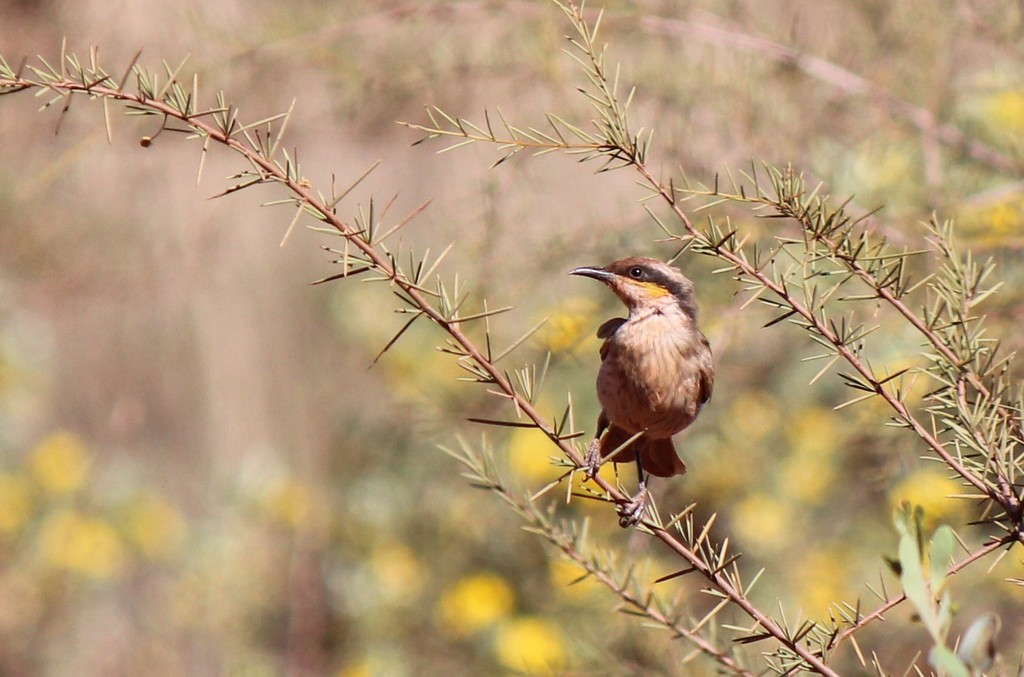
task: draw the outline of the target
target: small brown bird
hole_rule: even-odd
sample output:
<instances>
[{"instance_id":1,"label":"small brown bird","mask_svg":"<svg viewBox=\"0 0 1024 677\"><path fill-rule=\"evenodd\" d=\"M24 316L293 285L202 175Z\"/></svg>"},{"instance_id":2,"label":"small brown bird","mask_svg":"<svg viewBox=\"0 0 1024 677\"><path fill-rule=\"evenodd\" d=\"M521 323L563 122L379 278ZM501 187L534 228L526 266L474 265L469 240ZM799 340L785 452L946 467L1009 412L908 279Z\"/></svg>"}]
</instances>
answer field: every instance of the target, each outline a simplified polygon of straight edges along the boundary
<instances>
[{"instance_id":1,"label":"small brown bird","mask_svg":"<svg viewBox=\"0 0 1024 677\"><path fill-rule=\"evenodd\" d=\"M693 283L676 268L650 258L629 257L602 267L579 267L569 273L594 278L606 284L623 302L629 311L629 318L612 318L601 325L596 335L605 340L600 351L602 362L597 379L597 394L602 408L594 438L587 451L588 475L592 477L606 457L617 463L636 460L640 491L627 504L619 506L620 524L625 527L637 524L642 519L650 498L646 486L645 472L662 478L685 473L686 467L677 454L670 437L690 426L711 396L714 382L714 369L710 345L699 329Z\"/></svg>"}]
</instances>

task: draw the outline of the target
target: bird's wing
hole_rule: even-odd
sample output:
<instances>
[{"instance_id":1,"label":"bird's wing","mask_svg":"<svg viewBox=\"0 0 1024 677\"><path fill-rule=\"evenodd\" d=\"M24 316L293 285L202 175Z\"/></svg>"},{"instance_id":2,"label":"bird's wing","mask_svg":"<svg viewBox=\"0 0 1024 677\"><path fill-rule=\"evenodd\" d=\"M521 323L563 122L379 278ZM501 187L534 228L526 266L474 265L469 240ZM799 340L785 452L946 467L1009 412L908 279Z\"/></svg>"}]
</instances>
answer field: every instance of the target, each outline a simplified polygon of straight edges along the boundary
<instances>
[{"instance_id":1,"label":"bird's wing","mask_svg":"<svg viewBox=\"0 0 1024 677\"><path fill-rule=\"evenodd\" d=\"M626 322L626 318L613 318L606 321L598 328L597 337L603 339L608 339L622 324Z\"/></svg>"},{"instance_id":2,"label":"bird's wing","mask_svg":"<svg viewBox=\"0 0 1024 677\"><path fill-rule=\"evenodd\" d=\"M613 318L606 321L598 328L597 337L605 340L600 349L600 357L604 360L608 350L608 340L626 320L625 318Z\"/></svg>"},{"instance_id":3,"label":"bird's wing","mask_svg":"<svg viewBox=\"0 0 1024 677\"><path fill-rule=\"evenodd\" d=\"M708 340L702 333L700 337L702 345L705 349L704 356L706 359L702 360L699 372L699 401L703 404L710 400L713 391L714 381L714 369L712 353Z\"/></svg>"}]
</instances>

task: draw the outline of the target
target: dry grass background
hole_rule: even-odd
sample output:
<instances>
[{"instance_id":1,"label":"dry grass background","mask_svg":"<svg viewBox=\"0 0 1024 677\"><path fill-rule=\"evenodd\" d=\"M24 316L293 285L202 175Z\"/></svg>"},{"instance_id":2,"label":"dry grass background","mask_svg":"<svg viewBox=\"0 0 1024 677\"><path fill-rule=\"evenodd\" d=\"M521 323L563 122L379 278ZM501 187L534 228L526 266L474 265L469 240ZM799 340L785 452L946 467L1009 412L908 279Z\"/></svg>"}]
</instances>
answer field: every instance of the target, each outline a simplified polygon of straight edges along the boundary
<instances>
[{"instance_id":1,"label":"dry grass background","mask_svg":"<svg viewBox=\"0 0 1024 677\"><path fill-rule=\"evenodd\" d=\"M12 675L210 674L477 675L519 670L579 674L672 674L688 650L607 611L613 603L596 588L565 586L576 574L518 527L497 502L467 486L436 446L481 433L463 420L497 405L454 379L458 370L433 350L438 335L417 327L371 369L372 359L401 324L382 289L356 283L310 287L306 283L334 272L317 245L333 243L306 231L277 247L291 214L257 206L278 195L247 192L212 201L239 162L213 151L197 188L198 145L164 133L149 150L137 144L153 121L115 116L114 143L106 142L99 105L76 105L54 136L55 115L16 95L0 102L0 615L0 672ZM115 73L141 46L146 64L185 57L208 91L222 88L250 120L285 110L298 97L288 135L315 186L350 183L378 159L384 162L341 208L397 196L395 215L434 200L403 237L416 248L455 246L446 267L470 280L476 297L518 309L494 324L509 339L545 315L551 318L528 351L553 350L552 416L568 388L582 415L594 415L595 327L616 308L608 298L564 275L569 268L628 254L672 255L640 207L633 179L553 156L516 159L488 171L497 155L476 146L438 156L394 120L422 121L425 103L472 118L497 107L511 120L540 125L547 110L578 121L590 118L574 63L563 54L564 17L546 2L64 3L2 0L0 51L9 62L38 52L56 61L62 36L81 55L93 44ZM881 222L897 240L919 246L929 212L958 217L968 244L996 256L1008 287L990 308L994 330L1014 348L1020 314L1021 156L1024 120L1020 5L1008 2L610 2L603 31L626 82L636 84L635 124L655 128L654 159L702 181L755 159L793 164L866 209L885 204ZM682 506L695 498L745 554L749 569L768 568L760 603L783 597L790 613L825 614L829 602L865 595L896 546L890 511L901 497L923 503L933 518L970 534L971 506L945 498L957 485L919 459L912 439L883 428L884 415L870 404L832 413L845 396L838 378L805 385L819 366L799 362L815 351L795 330L762 330L768 311L743 311L730 280L712 275L712 263L690 256L680 263L695 280L720 373L713 403L681 444L692 474L659 490L664 506ZM745 45L753 35L835 63L1016 160L1016 170L992 168L943 146L872 97L859 96ZM1021 593L1001 579L1022 576L1019 552L985 576L984 564L954 581L966 619L992 609L1003 614L1007 666L1021 651ZM927 643L906 610L864 633L864 642L900 672ZM539 485L554 475L542 440L524 432L495 440L520 482ZM653 544L618 530L610 510L577 506L605 539L662 574ZM896 330L885 336L884 357L913 362L915 346Z\"/></svg>"}]
</instances>

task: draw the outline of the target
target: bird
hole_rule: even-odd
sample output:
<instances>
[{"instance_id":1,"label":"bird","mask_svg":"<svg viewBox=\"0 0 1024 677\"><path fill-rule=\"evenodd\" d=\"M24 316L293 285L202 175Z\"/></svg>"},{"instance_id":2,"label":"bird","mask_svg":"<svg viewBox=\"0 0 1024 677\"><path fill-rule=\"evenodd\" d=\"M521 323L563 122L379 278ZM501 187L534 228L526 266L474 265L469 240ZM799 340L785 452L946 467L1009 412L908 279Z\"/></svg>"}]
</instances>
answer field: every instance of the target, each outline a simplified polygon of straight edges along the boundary
<instances>
[{"instance_id":1,"label":"bird","mask_svg":"<svg viewBox=\"0 0 1024 677\"><path fill-rule=\"evenodd\" d=\"M618 463L635 461L638 474L638 493L617 507L621 526L628 527L641 523L650 502L646 474L667 478L685 473L687 468L677 453L671 438L691 425L711 397L714 384L714 366L711 346L699 327L694 285L679 269L652 258L627 257L604 266L577 267L568 274L595 279L605 284L627 306L628 318L611 318L600 325L596 335L604 341L600 349L601 363L596 382L598 400L601 406L595 437L588 446L586 457L587 477L592 478L606 459Z\"/></svg>"}]
</instances>

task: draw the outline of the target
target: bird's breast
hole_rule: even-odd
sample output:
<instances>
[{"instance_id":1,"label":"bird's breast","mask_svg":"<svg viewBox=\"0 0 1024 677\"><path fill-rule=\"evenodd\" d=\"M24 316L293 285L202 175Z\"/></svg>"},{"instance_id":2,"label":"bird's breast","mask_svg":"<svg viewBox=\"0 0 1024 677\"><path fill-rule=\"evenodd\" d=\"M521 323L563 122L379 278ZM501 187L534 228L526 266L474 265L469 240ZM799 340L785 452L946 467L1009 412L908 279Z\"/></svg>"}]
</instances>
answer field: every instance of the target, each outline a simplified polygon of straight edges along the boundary
<instances>
[{"instance_id":1,"label":"bird's breast","mask_svg":"<svg viewBox=\"0 0 1024 677\"><path fill-rule=\"evenodd\" d=\"M598 399L611 421L630 432L648 431L648 435L655 438L669 437L687 427L696 417L702 405L700 394L701 369L710 364L710 357L698 331L689 319L672 316L652 315L637 321L632 319L622 324L608 340L597 382Z\"/></svg>"}]
</instances>

